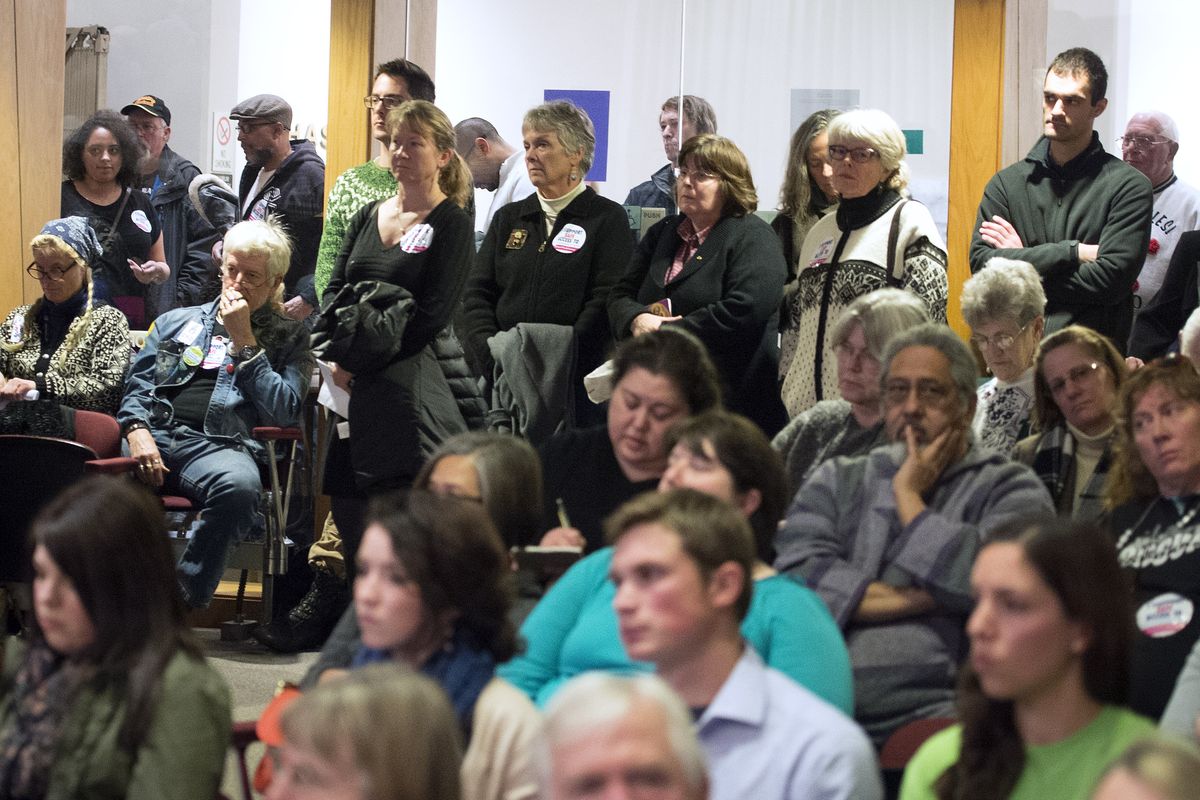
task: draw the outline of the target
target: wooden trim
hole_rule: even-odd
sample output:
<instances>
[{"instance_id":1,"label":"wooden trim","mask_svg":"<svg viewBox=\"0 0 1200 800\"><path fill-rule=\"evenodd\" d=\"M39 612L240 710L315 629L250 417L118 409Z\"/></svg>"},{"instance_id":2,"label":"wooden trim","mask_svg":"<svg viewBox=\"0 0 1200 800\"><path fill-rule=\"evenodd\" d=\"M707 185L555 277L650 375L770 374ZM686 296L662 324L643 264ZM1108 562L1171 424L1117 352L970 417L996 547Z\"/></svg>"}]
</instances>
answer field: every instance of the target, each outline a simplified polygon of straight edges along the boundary
<instances>
[{"instance_id":1,"label":"wooden trim","mask_svg":"<svg viewBox=\"0 0 1200 800\"><path fill-rule=\"evenodd\" d=\"M956 332L965 337L970 332L961 316L960 301L962 284L970 275L968 252L978 207L987 181L1002 167L1005 18L1005 0L955 0L951 110L949 192L947 235L949 289L948 320Z\"/></svg>"},{"instance_id":2,"label":"wooden trim","mask_svg":"<svg viewBox=\"0 0 1200 800\"><path fill-rule=\"evenodd\" d=\"M374 0L331 0L328 119L326 137L325 193L327 197L335 181L345 170L363 163L372 157L372 139L368 112L361 102L369 87L374 68L374 53L372 48L374 25Z\"/></svg>"},{"instance_id":3,"label":"wooden trim","mask_svg":"<svg viewBox=\"0 0 1200 800\"><path fill-rule=\"evenodd\" d=\"M40 296L40 287L22 272L30 256L26 245L44 223L59 216L65 63L64 42L66 23L66 0L44 0L35 4L17 0L0 0L0 135L15 145L15 159L6 159L0 167L0 178L7 190L7 213L0 215L0 254L5 266L0 272L0 314Z\"/></svg>"}]
</instances>

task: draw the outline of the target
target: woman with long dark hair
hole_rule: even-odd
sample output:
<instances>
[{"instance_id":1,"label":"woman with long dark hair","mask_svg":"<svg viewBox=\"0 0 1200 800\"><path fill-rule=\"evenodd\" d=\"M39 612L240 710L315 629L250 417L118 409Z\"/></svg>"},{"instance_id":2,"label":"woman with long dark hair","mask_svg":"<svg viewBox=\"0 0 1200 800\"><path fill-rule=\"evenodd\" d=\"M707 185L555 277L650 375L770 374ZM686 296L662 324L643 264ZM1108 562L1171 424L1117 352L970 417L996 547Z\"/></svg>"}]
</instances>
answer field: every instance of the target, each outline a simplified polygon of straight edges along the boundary
<instances>
[{"instance_id":1,"label":"woman with long dark hair","mask_svg":"<svg viewBox=\"0 0 1200 800\"><path fill-rule=\"evenodd\" d=\"M1121 707L1128 693L1131 629L1128 595L1111 540L1096 528L1049 517L1022 521L994 534L978 555L970 577L977 604L969 620L970 658L959 677L958 712L960 723L932 737L918 752L905 771L900 800L1015 800L1053 797L1061 800L1086 799L1100 774L1130 743L1154 730L1150 722Z\"/></svg>"},{"instance_id":2,"label":"woman with long dark hair","mask_svg":"<svg viewBox=\"0 0 1200 800\"><path fill-rule=\"evenodd\" d=\"M36 626L29 642L9 640L0 679L0 798L169 798L209 800L217 794L230 734L230 697L224 681L205 661L188 628L160 503L148 491L125 479L92 476L67 489L38 515L32 526L34 576L33 599Z\"/></svg>"}]
</instances>

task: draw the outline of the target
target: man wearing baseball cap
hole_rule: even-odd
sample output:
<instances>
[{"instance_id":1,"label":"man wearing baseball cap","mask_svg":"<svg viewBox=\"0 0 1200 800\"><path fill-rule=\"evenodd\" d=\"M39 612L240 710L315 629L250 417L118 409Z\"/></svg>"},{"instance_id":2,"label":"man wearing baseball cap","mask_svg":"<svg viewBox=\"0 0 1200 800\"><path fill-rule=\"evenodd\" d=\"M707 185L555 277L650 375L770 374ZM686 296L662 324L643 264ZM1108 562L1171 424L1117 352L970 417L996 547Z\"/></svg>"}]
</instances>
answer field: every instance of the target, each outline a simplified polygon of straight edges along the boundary
<instances>
[{"instance_id":1,"label":"man wearing baseball cap","mask_svg":"<svg viewBox=\"0 0 1200 800\"><path fill-rule=\"evenodd\" d=\"M289 136L293 111L286 101L275 95L259 94L242 101L231 110L229 117L237 123L238 140L248 161L239 181L239 197L242 219L262 219L269 215L277 215L294 243L291 264L285 279L284 310L293 319L302 320L308 317L318 306L313 276L322 228L324 189L324 164L311 142L303 139L290 140Z\"/></svg>"},{"instance_id":2,"label":"man wearing baseball cap","mask_svg":"<svg viewBox=\"0 0 1200 800\"><path fill-rule=\"evenodd\" d=\"M220 235L196 210L188 199L190 181L201 172L193 163L179 155L168 146L171 133L171 112L161 98L147 93L120 109L148 152L141 166L140 188L149 198L161 225L167 264L174 266L169 277L163 284L147 287L147 320L153 319L170 309L201 304L215 298L221 287L216 266L210 251Z\"/></svg>"}]
</instances>

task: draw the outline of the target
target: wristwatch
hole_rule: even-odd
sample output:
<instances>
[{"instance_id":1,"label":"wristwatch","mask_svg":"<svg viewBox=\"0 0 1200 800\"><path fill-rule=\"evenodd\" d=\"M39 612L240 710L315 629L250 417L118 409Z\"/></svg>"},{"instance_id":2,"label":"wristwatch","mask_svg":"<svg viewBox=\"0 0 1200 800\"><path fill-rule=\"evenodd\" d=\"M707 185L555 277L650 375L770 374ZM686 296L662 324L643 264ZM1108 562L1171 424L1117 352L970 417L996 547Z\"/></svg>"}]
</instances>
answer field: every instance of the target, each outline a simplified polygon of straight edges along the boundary
<instances>
[{"instance_id":1,"label":"wristwatch","mask_svg":"<svg viewBox=\"0 0 1200 800\"><path fill-rule=\"evenodd\" d=\"M257 355L263 349L259 346L255 345L246 345L236 350L233 354L233 358L238 361L245 361Z\"/></svg>"}]
</instances>

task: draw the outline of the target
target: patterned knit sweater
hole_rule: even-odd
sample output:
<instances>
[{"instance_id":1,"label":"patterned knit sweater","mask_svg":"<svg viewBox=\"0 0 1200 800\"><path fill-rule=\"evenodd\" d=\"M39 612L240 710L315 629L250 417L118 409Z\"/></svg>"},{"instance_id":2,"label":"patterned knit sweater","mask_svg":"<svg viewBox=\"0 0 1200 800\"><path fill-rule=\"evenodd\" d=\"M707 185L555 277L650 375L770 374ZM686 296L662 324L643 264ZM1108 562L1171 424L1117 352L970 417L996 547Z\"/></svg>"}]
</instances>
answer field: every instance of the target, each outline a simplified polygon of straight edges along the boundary
<instances>
[{"instance_id":1,"label":"patterned knit sweater","mask_svg":"<svg viewBox=\"0 0 1200 800\"><path fill-rule=\"evenodd\" d=\"M898 207L899 195L892 190L882 190L867 196L843 201L836 210L826 214L809 232L798 265L798 279L788 287L781 345L780 372L783 400L791 418L823 399L838 398L836 365L830 333L839 315L855 298L888 285L908 290L925 300L932 321L945 323L948 288L945 245L926 206L911 200ZM893 218L898 212L900 219L893 276L888 274L888 244Z\"/></svg>"},{"instance_id":2,"label":"patterned knit sweater","mask_svg":"<svg viewBox=\"0 0 1200 800\"><path fill-rule=\"evenodd\" d=\"M0 340L6 347L0 347L0 373L7 378L15 377L33 381L43 388L42 394L72 408L96 411L114 415L122 397L125 376L130 361L131 345L126 316L112 306L100 306L93 308L77 345L70 347L71 333L52 355L43 376L38 375L38 363L41 353L41 333L38 325L24 322L31 305L23 305L13 310L0 326ZM19 349L8 350L17 340L23 343ZM14 335L14 328L20 331Z\"/></svg>"},{"instance_id":3,"label":"patterned knit sweater","mask_svg":"<svg viewBox=\"0 0 1200 800\"><path fill-rule=\"evenodd\" d=\"M319 246L315 272L315 283L318 302L331 278L335 261L341 250L349 221L360 208L370 203L387 198L396 192L396 182L389 171L379 166L373 160L346 170L336 180L329 194L323 231Z\"/></svg>"}]
</instances>

